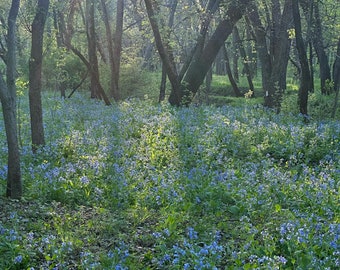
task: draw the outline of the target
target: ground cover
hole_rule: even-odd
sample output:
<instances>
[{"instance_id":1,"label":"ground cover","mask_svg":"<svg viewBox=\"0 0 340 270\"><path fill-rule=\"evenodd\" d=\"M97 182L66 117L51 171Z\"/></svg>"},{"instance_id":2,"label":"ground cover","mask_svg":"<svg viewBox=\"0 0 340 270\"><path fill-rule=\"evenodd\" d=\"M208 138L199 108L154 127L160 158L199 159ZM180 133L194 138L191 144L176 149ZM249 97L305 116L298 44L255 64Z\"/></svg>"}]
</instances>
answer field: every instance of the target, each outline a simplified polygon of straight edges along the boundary
<instances>
[{"instance_id":1,"label":"ground cover","mask_svg":"<svg viewBox=\"0 0 340 270\"><path fill-rule=\"evenodd\" d=\"M194 106L186 108L174 108L167 105L154 104L149 100L130 100L108 107L79 95L65 101L47 94L44 98L44 115L47 145L34 155L30 152L27 102L20 102L20 139L22 146L22 164L24 187L24 200L14 201L0 197L0 269L337 269L340 264L340 209L339 205L340 153L340 121L315 121L305 124L303 117L286 114L277 115L258 106L247 105L235 107ZM6 178L6 151L3 121L0 125L1 150L0 155L0 194L5 194Z\"/></svg>"}]
</instances>

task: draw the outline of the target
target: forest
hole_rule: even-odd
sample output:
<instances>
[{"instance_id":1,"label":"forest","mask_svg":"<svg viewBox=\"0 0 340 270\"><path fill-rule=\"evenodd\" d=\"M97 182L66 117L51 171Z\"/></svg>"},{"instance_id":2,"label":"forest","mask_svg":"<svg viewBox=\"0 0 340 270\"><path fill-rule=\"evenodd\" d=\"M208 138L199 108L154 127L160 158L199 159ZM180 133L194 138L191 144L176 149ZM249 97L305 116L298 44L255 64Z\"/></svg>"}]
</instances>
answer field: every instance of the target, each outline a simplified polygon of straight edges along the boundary
<instances>
[{"instance_id":1,"label":"forest","mask_svg":"<svg viewBox=\"0 0 340 270\"><path fill-rule=\"evenodd\" d=\"M0 269L243 269L338 269L340 265L340 130L339 90L340 86L340 2L327 0L185 0L2 0L0 4L0 165Z\"/></svg>"}]
</instances>

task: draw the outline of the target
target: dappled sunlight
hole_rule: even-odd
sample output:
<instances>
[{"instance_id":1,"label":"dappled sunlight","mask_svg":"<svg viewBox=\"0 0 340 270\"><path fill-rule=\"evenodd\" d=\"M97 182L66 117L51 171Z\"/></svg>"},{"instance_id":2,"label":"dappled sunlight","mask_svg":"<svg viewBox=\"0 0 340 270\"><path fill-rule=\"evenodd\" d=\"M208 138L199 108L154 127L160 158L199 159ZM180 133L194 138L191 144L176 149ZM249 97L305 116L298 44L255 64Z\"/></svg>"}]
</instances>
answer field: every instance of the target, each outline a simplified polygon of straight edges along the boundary
<instances>
[{"instance_id":1,"label":"dappled sunlight","mask_svg":"<svg viewBox=\"0 0 340 270\"><path fill-rule=\"evenodd\" d=\"M293 267L297 265L331 267L338 265L339 226L338 190L339 186L339 153L340 125L336 122L328 122L304 124L302 118L285 115L278 115L262 108L197 106L185 108L174 108L164 104L153 104L148 100L128 100L111 107L105 107L99 102L78 98L74 100L61 101L57 98L49 98L50 110L45 112L46 130L48 144L33 155L28 151L23 152L24 201L34 200L34 206L42 209L34 218L30 206L18 207L12 219L0 221L0 238L18 247L6 255L23 263L30 262L36 266L90 267L101 266L108 269L113 265L161 268L204 265L208 268L217 267ZM21 220L29 220L22 228L16 227L11 234L12 224ZM40 249L24 249L27 243Z\"/></svg>"}]
</instances>

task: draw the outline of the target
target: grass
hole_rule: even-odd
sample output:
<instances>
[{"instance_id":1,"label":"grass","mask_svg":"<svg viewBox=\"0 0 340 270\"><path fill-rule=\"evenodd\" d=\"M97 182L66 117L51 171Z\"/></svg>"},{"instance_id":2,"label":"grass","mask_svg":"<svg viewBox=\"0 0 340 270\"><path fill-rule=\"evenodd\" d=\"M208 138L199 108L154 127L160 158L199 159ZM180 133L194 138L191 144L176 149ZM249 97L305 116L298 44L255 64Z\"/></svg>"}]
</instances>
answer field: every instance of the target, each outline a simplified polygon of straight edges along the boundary
<instances>
[{"instance_id":1,"label":"grass","mask_svg":"<svg viewBox=\"0 0 340 270\"><path fill-rule=\"evenodd\" d=\"M34 155L30 150L28 111L26 97L20 102L20 123L22 150L22 170L24 185L24 199L16 202L0 196L0 269L335 269L339 267L340 223L339 207L340 151L340 121L313 121L306 125L301 117L288 114L277 115L258 106L241 105L216 107L203 105L184 108L174 108L164 104L158 105L149 100L132 99L109 107L78 94L72 100L62 100L49 94L44 94L44 118L47 144ZM6 147L3 142L0 157L0 194L4 194L6 185ZM0 132L0 141L5 142L5 133ZM5 129L1 120L0 130Z\"/></svg>"}]
</instances>

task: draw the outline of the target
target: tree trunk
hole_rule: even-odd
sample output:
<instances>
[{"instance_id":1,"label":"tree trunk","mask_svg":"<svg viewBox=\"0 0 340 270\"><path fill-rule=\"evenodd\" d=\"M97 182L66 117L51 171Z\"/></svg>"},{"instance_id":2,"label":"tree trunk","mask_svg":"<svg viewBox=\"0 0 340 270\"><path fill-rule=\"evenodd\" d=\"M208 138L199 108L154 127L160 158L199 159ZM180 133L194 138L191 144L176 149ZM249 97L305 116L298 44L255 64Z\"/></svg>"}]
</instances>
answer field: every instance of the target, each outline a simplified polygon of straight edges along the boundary
<instances>
[{"instance_id":1,"label":"tree trunk","mask_svg":"<svg viewBox=\"0 0 340 270\"><path fill-rule=\"evenodd\" d=\"M250 57L249 55L247 56L246 52L242 43L242 41L239 34L238 28L235 26L233 31L235 31L235 38L236 38L240 54L243 59L243 63L249 87L249 91L250 89L253 93L251 97L255 97L254 91L254 86L252 81L252 77L250 69L249 62Z\"/></svg>"},{"instance_id":2,"label":"tree trunk","mask_svg":"<svg viewBox=\"0 0 340 270\"><path fill-rule=\"evenodd\" d=\"M99 87L97 83L99 80L99 71L97 55L97 49L95 36L94 13L94 1L92 0L87 0L86 3L86 28L88 47L88 53L90 69L90 86L91 98L93 98L102 99L101 94L99 92Z\"/></svg>"},{"instance_id":3,"label":"tree trunk","mask_svg":"<svg viewBox=\"0 0 340 270\"><path fill-rule=\"evenodd\" d=\"M160 86L159 101L160 102L164 101L166 93L166 88L167 74L165 69L163 65L162 67L161 82Z\"/></svg>"},{"instance_id":4,"label":"tree trunk","mask_svg":"<svg viewBox=\"0 0 340 270\"><path fill-rule=\"evenodd\" d=\"M318 58L320 70L321 92L323 94L330 94L330 90L331 90L327 84L331 81L331 73L328 58L325 51L323 41L322 23L321 21L318 1L317 1L313 4L315 5L314 9L315 19L315 29L313 35L313 44Z\"/></svg>"},{"instance_id":5,"label":"tree trunk","mask_svg":"<svg viewBox=\"0 0 340 270\"><path fill-rule=\"evenodd\" d=\"M339 36L337 47L336 58L333 67L333 75L334 89L336 92L336 96L334 101L334 105L332 113L332 118L334 118L336 114L336 112L338 105L339 100L340 84L340 38Z\"/></svg>"},{"instance_id":6,"label":"tree trunk","mask_svg":"<svg viewBox=\"0 0 340 270\"><path fill-rule=\"evenodd\" d=\"M115 71L114 77L116 88L116 93L114 93L114 96L115 100L119 100L120 98L119 82L120 72L121 57L122 45L123 25L124 9L124 0L118 0L117 2L116 23L116 29L114 37L114 55L115 63L114 61L115 66L114 73Z\"/></svg>"},{"instance_id":7,"label":"tree trunk","mask_svg":"<svg viewBox=\"0 0 340 270\"><path fill-rule=\"evenodd\" d=\"M56 8L57 7L53 7L53 24L56 35L57 46L59 49L63 47L64 45L63 46L62 32L60 28L60 24L58 21L58 12ZM57 82L56 81L58 91L59 91L62 98L65 98L66 96L66 84L63 78L60 82L59 80L59 76L58 72L56 72Z\"/></svg>"},{"instance_id":8,"label":"tree trunk","mask_svg":"<svg viewBox=\"0 0 340 270\"><path fill-rule=\"evenodd\" d=\"M239 82L239 72L238 67L239 55L238 51L239 52L237 39L235 31L235 29L234 28L232 34L233 50L234 52L232 57L233 65L232 63L233 69L232 68L233 73L233 77L235 80L235 82Z\"/></svg>"},{"instance_id":9,"label":"tree trunk","mask_svg":"<svg viewBox=\"0 0 340 270\"><path fill-rule=\"evenodd\" d=\"M33 21L32 28L32 40L31 55L29 63L29 101L30 111L31 125L32 147L34 153L38 147L45 144L44 132L43 123L43 117L41 95L41 83L43 42L43 38L44 28L49 6L49 0L38 0L38 3L35 17Z\"/></svg>"},{"instance_id":10,"label":"tree trunk","mask_svg":"<svg viewBox=\"0 0 340 270\"><path fill-rule=\"evenodd\" d=\"M231 2L228 8L226 18L221 21L214 32L204 48L201 54L197 55L193 60L183 80L183 85L185 85L186 89L193 94L196 94L201 84L203 83L204 79L219 51L224 44L225 41L232 32L234 26L238 20L242 17L247 5L252 1L248 0L242 0L244 1Z\"/></svg>"},{"instance_id":11,"label":"tree trunk","mask_svg":"<svg viewBox=\"0 0 340 270\"><path fill-rule=\"evenodd\" d=\"M301 67L301 76L299 92L299 100L298 98L299 103L300 113L305 116L309 115L307 109L308 101L308 93L310 89L310 74L306 52L304 42L302 37L301 22L300 14L299 9L299 0L295 0L293 3L293 16L295 28L296 44L299 56Z\"/></svg>"},{"instance_id":12,"label":"tree trunk","mask_svg":"<svg viewBox=\"0 0 340 270\"><path fill-rule=\"evenodd\" d=\"M101 0L101 3L103 15L103 19L105 26L107 42L107 47L109 55L109 62L111 75L110 78L110 94L116 101L120 98L119 96L117 80L115 79L116 73L115 68L116 70L116 67L113 46L113 40L111 28L109 21L109 17L105 0Z\"/></svg>"},{"instance_id":13,"label":"tree trunk","mask_svg":"<svg viewBox=\"0 0 340 270\"><path fill-rule=\"evenodd\" d=\"M274 84L271 80L272 66L272 60L270 54L268 53L268 49L266 36L267 34L265 28L262 24L256 5L250 5L248 11L249 9L248 17L254 28L256 37L256 46L259 58L261 62L262 81L262 85L265 95L264 106L271 108L275 108L277 105L275 101L275 94L276 90Z\"/></svg>"},{"instance_id":14,"label":"tree trunk","mask_svg":"<svg viewBox=\"0 0 340 270\"><path fill-rule=\"evenodd\" d=\"M168 29L165 42L166 42L166 47L170 48L169 39L170 41L171 32L173 27L175 14L178 2L178 0L172 0L170 6L170 13L167 26L169 28ZM167 78L166 75L166 70L164 67L164 65L162 65L162 74L160 87L159 102L163 101L165 99L166 83ZM173 60L173 55L171 51L169 51L169 58L170 56Z\"/></svg>"},{"instance_id":15,"label":"tree trunk","mask_svg":"<svg viewBox=\"0 0 340 270\"><path fill-rule=\"evenodd\" d=\"M20 199L22 195L21 166L20 168L20 155L18 139L16 109L17 111L16 98L15 73L16 67L16 29L15 25L21 0L12 0L12 2L8 18L7 52L7 86L3 78L3 75L0 70L0 97L1 101L7 140L8 150L7 186L6 196L16 199Z\"/></svg>"},{"instance_id":16,"label":"tree trunk","mask_svg":"<svg viewBox=\"0 0 340 270\"><path fill-rule=\"evenodd\" d=\"M97 50L95 34L94 5L94 0L86 0L86 23L88 46L88 50L89 60L86 64L89 69L90 73L91 89L91 98L103 99L106 105L111 105L111 104L105 93L105 92L101 85L100 80L98 63L97 54Z\"/></svg>"},{"instance_id":17,"label":"tree trunk","mask_svg":"<svg viewBox=\"0 0 340 270\"><path fill-rule=\"evenodd\" d=\"M147 10L148 16L154 35L156 46L165 69L172 87L172 93L173 93L171 101L169 100L171 104L176 105L180 105L182 101L182 88L180 82L178 78L177 71L175 64L170 56L168 49L162 39L159 28L158 23L155 16L154 9L152 4L152 0L145 0L146 10Z\"/></svg>"},{"instance_id":18,"label":"tree trunk","mask_svg":"<svg viewBox=\"0 0 340 270\"><path fill-rule=\"evenodd\" d=\"M222 47L222 48L225 60L225 64L228 77L232 87L234 91L235 96L237 97L241 97L242 95L241 91L240 91L234 78L233 77L232 71L230 65L230 63L227 50L225 46Z\"/></svg>"},{"instance_id":19,"label":"tree trunk","mask_svg":"<svg viewBox=\"0 0 340 270\"><path fill-rule=\"evenodd\" d=\"M262 85L265 96L264 105L267 107L276 109L278 112L280 109L281 99L284 89L281 87L285 86L285 82L286 78L281 75L286 74L286 70L289 57L289 40L287 30L289 29L292 16L292 0L286 0L284 6L281 16L280 9L277 7L278 3L276 3L275 8L272 12L276 17L280 18L279 20L275 19L274 28L273 26L272 31L276 31L278 33L271 33L270 35L272 39L269 44L271 49L268 49L268 44L266 28L262 24L256 4L249 5L248 10L248 17L254 28L256 39L256 45L259 58L261 62L262 80ZM276 46L270 46L273 41ZM274 55L269 54L270 50Z\"/></svg>"}]
</instances>

